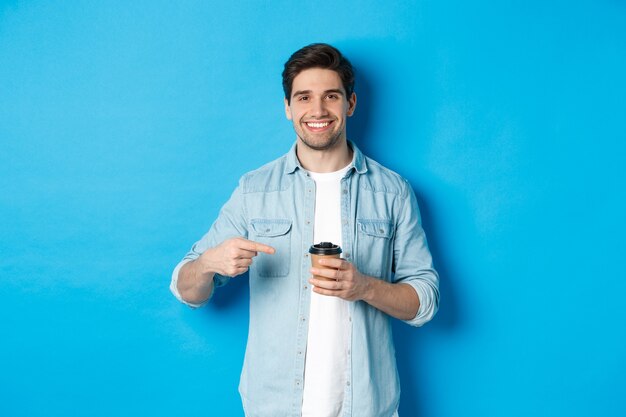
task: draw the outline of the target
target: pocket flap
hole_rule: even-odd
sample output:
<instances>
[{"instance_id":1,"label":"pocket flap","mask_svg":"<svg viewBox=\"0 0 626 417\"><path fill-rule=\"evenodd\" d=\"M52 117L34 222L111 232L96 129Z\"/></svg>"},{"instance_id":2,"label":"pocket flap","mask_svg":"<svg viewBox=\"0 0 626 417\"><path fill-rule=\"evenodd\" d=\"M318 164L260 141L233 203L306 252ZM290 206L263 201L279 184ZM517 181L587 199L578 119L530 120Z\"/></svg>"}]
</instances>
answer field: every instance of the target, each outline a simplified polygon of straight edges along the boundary
<instances>
[{"instance_id":1,"label":"pocket flap","mask_svg":"<svg viewBox=\"0 0 626 417\"><path fill-rule=\"evenodd\" d=\"M256 236L274 237L284 235L288 233L291 228L292 224L291 220L273 219L252 219L251 224L252 228Z\"/></svg>"},{"instance_id":2,"label":"pocket flap","mask_svg":"<svg viewBox=\"0 0 626 417\"><path fill-rule=\"evenodd\" d=\"M357 219L358 226L360 231L371 236L380 237L390 239L393 233L393 223L387 220L369 219Z\"/></svg>"}]
</instances>

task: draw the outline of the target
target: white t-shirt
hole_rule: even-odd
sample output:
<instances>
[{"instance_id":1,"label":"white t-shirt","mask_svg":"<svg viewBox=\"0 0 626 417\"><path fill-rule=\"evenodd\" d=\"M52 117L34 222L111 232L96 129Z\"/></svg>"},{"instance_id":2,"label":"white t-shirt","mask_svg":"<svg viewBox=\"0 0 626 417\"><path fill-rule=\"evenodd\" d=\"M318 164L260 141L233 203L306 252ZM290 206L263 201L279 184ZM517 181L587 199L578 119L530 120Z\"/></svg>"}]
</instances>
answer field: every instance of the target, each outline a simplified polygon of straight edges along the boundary
<instances>
[{"instance_id":1,"label":"white t-shirt","mask_svg":"<svg viewBox=\"0 0 626 417\"><path fill-rule=\"evenodd\" d=\"M311 296L309 326L305 367L302 417L338 417L341 413L346 386L350 330L349 321L349 308L350 302L336 297L322 295L312 292ZM316 184L316 194L314 228L314 243L329 242L342 246L341 209L341 180L349 170L349 165L341 170L330 173L308 172Z\"/></svg>"}]
</instances>

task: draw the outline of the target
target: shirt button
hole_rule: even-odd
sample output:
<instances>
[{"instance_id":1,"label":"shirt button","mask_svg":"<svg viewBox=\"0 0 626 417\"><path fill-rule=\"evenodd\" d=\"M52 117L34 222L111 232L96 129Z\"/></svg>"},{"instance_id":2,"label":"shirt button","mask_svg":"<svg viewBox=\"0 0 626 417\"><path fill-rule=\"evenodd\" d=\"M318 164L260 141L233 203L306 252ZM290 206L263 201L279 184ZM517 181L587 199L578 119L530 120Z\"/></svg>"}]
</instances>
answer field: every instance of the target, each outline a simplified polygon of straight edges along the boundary
<instances>
[{"instance_id":1,"label":"shirt button","mask_svg":"<svg viewBox=\"0 0 626 417\"><path fill-rule=\"evenodd\" d=\"M264 231L269 232L270 232L271 229L268 228Z\"/></svg>"},{"instance_id":2,"label":"shirt button","mask_svg":"<svg viewBox=\"0 0 626 417\"><path fill-rule=\"evenodd\" d=\"M347 189L344 189L343 192L344 195L348 193Z\"/></svg>"},{"instance_id":3,"label":"shirt button","mask_svg":"<svg viewBox=\"0 0 626 417\"><path fill-rule=\"evenodd\" d=\"M384 229L379 229L379 232L382 234L384 234Z\"/></svg>"},{"instance_id":4,"label":"shirt button","mask_svg":"<svg viewBox=\"0 0 626 417\"><path fill-rule=\"evenodd\" d=\"M350 381L348 381L347 384L347 386L350 386Z\"/></svg>"},{"instance_id":5,"label":"shirt button","mask_svg":"<svg viewBox=\"0 0 626 417\"><path fill-rule=\"evenodd\" d=\"M346 258L350 258L350 254L348 253L345 254Z\"/></svg>"},{"instance_id":6,"label":"shirt button","mask_svg":"<svg viewBox=\"0 0 626 417\"><path fill-rule=\"evenodd\" d=\"M307 253L305 253L304 256L306 258L310 255Z\"/></svg>"},{"instance_id":7,"label":"shirt button","mask_svg":"<svg viewBox=\"0 0 626 417\"><path fill-rule=\"evenodd\" d=\"M305 289L303 290L307 290L308 288L309 287L305 285L303 288Z\"/></svg>"},{"instance_id":8,"label":"shirt button","mask_svg":"<svg viewBox=\"0 0 626 417\"><path fill-rule=\"evenodd\" d=\"M303 317L301 318L302 322L305 322L307 320L305 319L307 318Z\"/></svg>"},{"instance_id":9,"label":"shirt button","mask_svg":"<svg viewBox=\"0 0 626 417\"><path fill-rule=\"evenodd\" d=\"M306 224L309 225L310 223L310 221L308 220L306 220Z\"/></svg>"}]
</instances>

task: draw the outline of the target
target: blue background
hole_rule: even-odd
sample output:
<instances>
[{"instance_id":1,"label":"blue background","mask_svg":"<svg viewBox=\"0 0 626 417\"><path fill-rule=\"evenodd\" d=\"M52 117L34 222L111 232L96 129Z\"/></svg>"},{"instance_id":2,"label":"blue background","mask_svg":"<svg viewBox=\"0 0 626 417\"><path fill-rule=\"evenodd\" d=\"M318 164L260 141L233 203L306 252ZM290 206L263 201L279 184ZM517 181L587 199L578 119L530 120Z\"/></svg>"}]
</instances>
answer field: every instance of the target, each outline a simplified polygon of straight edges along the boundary
<instances>
[{"instance_id":1,"label":"blue background","mask_svg":"<svg viewBox=\"0 0 626 417\"><path fill-rule=\"evenodd\" d=\"M201 2L126 1L85 2L1 1L0 12L0 416L240 416L237 386L247 331L247 277L233 281L204 309L191 310L176 301L168 291L171 269L208 228L243 173L285 153L296 138L284 116L280 72L290 53L309 43L322 40L338 46L356 65L358 106L347 133L366 153L406 177L416 190L441 281L441 309L434 321L420 329L394 323L402 383L401 416L626 416L626 276L624 272L626 220L626 3L622 1L520 1L499 3L484 1L315 2Z\"/></svg>"}]
</instances>

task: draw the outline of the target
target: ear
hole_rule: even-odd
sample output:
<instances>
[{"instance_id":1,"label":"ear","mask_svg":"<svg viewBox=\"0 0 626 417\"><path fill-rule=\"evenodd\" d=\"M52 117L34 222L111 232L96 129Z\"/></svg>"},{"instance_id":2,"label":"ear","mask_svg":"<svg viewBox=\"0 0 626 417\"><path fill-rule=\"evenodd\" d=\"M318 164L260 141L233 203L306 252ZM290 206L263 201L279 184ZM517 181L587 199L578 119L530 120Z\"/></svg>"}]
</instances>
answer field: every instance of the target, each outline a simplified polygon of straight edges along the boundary
<instances>
[{"instance_id":1,"label":"ear","mask_svg":"<svg viewBox=\"0 0 626 417\"><path fill-rule=\"evenodd\" d=\"M290 111L290 106L287 99L285 97L284 101L286 118L289 120L292 120L291 109Z\"/></svg>"},{"instance_id":2,"label":"ear","mask_svg":"<svg viewBox=\"0 0 626 417\"><path fill-rule=\"evenodd\" d=\"M353 92L350 97L348 101L348 106L347 115L348 117L352 116L355 110L357 102L357 98L355 93Z\"/></svg>"}]
</instances>

